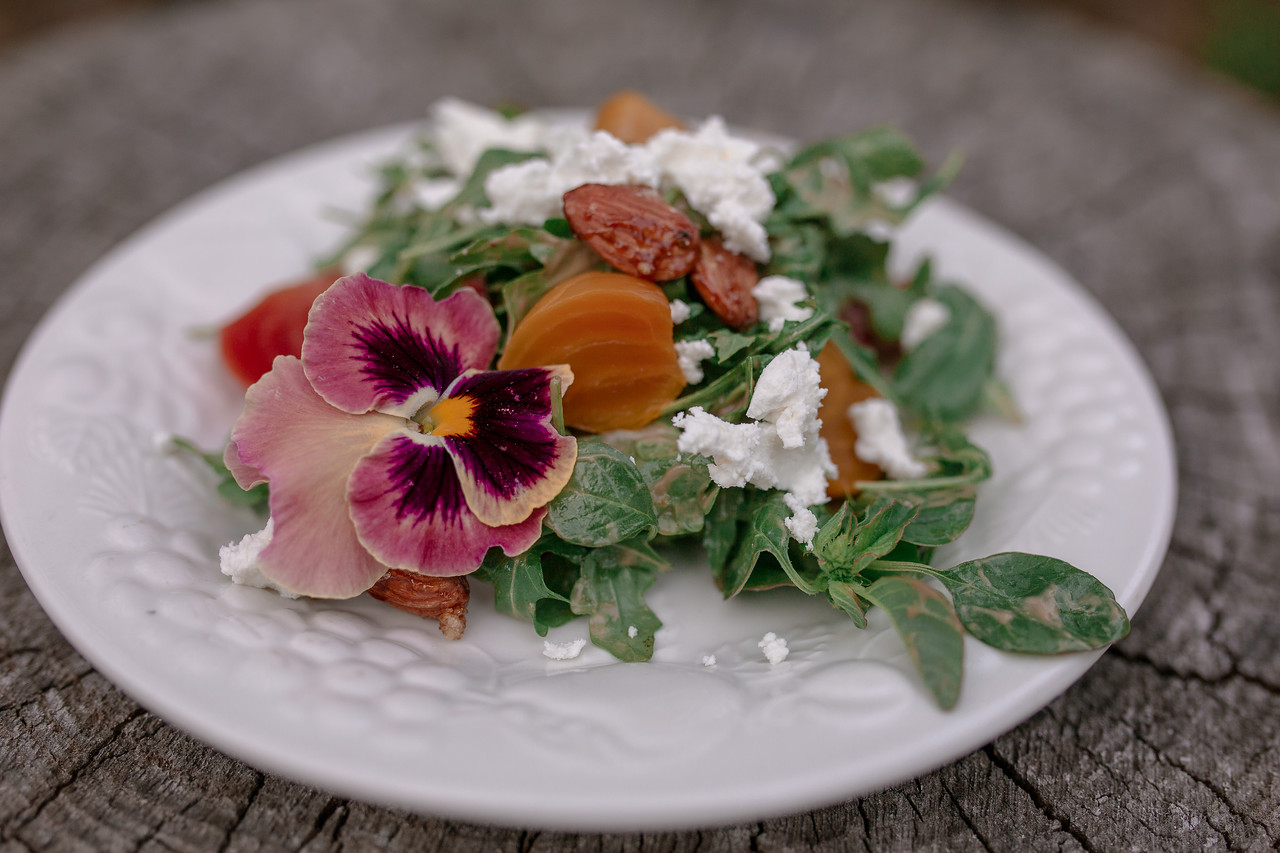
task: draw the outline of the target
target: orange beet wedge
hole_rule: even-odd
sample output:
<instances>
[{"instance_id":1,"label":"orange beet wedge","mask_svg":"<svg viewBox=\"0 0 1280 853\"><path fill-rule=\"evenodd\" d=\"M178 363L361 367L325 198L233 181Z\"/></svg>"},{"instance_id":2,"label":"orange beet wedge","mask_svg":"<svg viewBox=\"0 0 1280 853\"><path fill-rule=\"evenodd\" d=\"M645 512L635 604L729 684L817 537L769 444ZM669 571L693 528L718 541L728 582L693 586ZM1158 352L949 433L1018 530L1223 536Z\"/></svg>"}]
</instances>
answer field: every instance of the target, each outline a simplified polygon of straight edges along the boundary
<instances>
[{"instance_id":1,"label":"orange beet wedge","mask_svg":"<svg viewBox=\"0 0 1280 853\"><path fill-rule=\"evenodd\" d=\"M822 384L828 391L819 413L822 419L821 436L827 441L832 459L838 470L838 476L828 482L827 494L835 499L857 492L854 485L857 481L878 480L884 475L880 468L859 458L854 450L858 436L847 413L849 406L878 395L874 388L859 379L834 343L827 343L818 356Z\"/></svg>"},{"instance_id":2,"label":"orange beet wedge","mask_svg":"<svg viewBox=\"0 0 1280 853\"><path fill-rule=\"evenodd\" d=\"M677 361L669 303L661 289L653 283L620 273L588 272L563 281L539 300L515 329L498 363L499 370L564 363L570 366L575 377L563 400L566 425L596 434L615 429L636 429L649 423L677 397L687 383Z\"/></svg>"}]
</instances>

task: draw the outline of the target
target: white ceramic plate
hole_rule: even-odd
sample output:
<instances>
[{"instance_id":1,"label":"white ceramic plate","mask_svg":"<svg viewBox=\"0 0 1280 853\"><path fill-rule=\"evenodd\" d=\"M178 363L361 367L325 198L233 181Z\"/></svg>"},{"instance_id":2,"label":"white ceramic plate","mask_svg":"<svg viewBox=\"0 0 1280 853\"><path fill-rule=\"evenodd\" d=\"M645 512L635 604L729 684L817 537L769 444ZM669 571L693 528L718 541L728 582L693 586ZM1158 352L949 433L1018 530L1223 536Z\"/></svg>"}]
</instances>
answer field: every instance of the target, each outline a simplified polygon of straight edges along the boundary
<instances>
[{"instance_id":1,"label":"white ceramic plate","mask_svg":"<svg viewBox=\"0 0 1280 853\"><path fill-rule=\"evenodd\" d=\"M1073 683L1099 655L1034 658L1000 653L968 638L962 699L949 713L935 708L882 613L861 633L826 603L783 591L723 602L695 554L656 584L650 602L665 624L649 664L621 664L591 645L576 661L550 662L530 626L492 612L485 585L477 584L465 639L445 641L433 625L365 598L346 602L287 601L270 592L234 586L218 572L217 547L259 526L219 501L198 464L159 452L157 438L176 433L219 447L239 410L240 392L220 367L214 344L191 331L236 315L266 287L303 273L344 231L326 212L363 209L371 189L369 167L403 145L406 127L336 141L266 165L208 191L161 218L108 256L79 282L41 324L12 375L0 419L0 504L9 544L32 590L60 629L93 664L147 708L208 743L253 765L346 795L472 821L578 830L671 829L744 821L817 807L870 792L955 760L1026 719ZM932 252L941 274L965 281L998 313L1004 336L1000 367L1027 415L1024 427L979 422L972 435L994 455L997 477L983 488L974 527L941 561L1018 549L1061 557L1101 577L1131 614L1149 589L1167 546L1176 494L1172 447L1165 414L1134 351L1105 314L1061 271L1014 238L954 204L939 200L920 213L899 237L898 263ZM791 656L771 667L756 645L767 630L789 640ZM551 632L554 640L587 636L581 621Z\"/></svg>"}]
</instances>

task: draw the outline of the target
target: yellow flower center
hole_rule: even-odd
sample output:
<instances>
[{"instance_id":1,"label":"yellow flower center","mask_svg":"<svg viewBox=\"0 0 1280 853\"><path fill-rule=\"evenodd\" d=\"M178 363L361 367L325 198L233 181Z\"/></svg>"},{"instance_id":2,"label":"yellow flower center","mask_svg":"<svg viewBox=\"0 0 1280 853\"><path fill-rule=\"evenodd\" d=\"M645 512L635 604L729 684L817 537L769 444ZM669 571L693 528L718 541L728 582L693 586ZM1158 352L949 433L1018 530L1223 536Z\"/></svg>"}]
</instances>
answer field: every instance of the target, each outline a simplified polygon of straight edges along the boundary
<instances>
[{"instance_id":1,"label":"yellow flower center","mask_svg":"<svg viewBox=\"0 0 1280 853\"><path fill-rule=\"evenodd\" d=\"M477 407L475 400L468 396L442 399L431 407L426 416L424 429L434 436L453 436L466 437L474 434L474 426L472 416Z\"/></svg>"}]
</instances>

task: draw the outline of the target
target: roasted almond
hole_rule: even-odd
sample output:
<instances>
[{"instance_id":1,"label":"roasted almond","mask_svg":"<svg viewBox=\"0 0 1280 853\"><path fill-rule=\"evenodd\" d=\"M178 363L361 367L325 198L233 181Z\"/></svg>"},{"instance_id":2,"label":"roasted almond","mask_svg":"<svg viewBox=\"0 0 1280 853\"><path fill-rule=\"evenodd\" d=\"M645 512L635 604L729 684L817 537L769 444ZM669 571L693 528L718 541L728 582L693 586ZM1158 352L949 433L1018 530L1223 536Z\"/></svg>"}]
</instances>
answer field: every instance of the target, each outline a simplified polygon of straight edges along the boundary
<instances>
[{"instance_id":1,"label":"roasted almond","mask_svg":"<svg viewBox=\"0 0 1280 853\"><path fill-rule=\"evenodd\" d=\"M437 620L445 637L452 640L460 639L466 627L466 615L469 598L469 585L466 577L435 577L397 569L391 569L367 591L374 598L406 612L425 618Z\"/></svg>"},{"instance_id":2,"label":"roasted almond","mask_svg":"<svg viewBox=\"0 0 1280 853\"><path fill-rule=\"evenodd\" d=\"M670 281L688 274L697 261L700 242L698 228L688 216L667 202L654 190L648 186L587 184L566 193L563 198L565 217L576 235L618 272L657 282Z\"/></svg>"},{"instance_id":3,"label":"roasted almond","mask_svg":"<svg viewBox=\"0 0 1280 853\"><path fill-rule=\"evenodd\" d=\"M741 330L756 324L758 317L758 305L752 291L759 280L756 264L751 259L726 249L719 240L702 241L699 260L692 271L691 280L707 307L731 328Z\"/></svg>"}]
</instances>

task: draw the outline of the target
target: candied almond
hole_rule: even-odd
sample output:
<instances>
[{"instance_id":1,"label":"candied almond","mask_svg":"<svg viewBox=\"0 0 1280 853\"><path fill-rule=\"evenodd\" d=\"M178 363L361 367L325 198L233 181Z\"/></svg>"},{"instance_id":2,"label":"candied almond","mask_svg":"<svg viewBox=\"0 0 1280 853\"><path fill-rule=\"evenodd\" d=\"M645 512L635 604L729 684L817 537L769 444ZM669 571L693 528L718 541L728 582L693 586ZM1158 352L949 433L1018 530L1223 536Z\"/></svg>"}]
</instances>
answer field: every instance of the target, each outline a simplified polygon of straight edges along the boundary
<instances>
[{"instance_id":1,"label":"candied almond","mask_svg":"<svg viewBox=\"0 0 1280 853\"><path fill-rule=\"evenodd\" d=\"M755 324L758 318L758 305L752 291L760 279L755 263L749 258L727 250L719 240L709 239L702 241L699 259L692 272L691 281L707 307L731 328L741 330Z\"/></svg>"},{"instance_id":2,"label":"candied almond","mask_svg":"<svg viewBox=\"0 0 1280 853\"><path fill-rule=\"evenodd\" d=\"M444 636L449 639L460 639L466 627L466 615L469 598L469 585L465 576L453 577L436 577L398 569L390 569L368 591L371 597L404 611L425 618L437 620Z\"/></svg>"},{"instance_id":3,"label":"candied almond","mask_svg":"<svg viewBox=\"0 0 1280 853\"><path fill-rule=\"evenodd\" d=\"M576 235L612 267L620 272L653 281L670 281L688 274L697 261L700 242L698 228L688 216L666 201L652 188L641 185L616 185L586 184L567 192L563 198L565 216Z\"/></svg>"}]
</instances>

